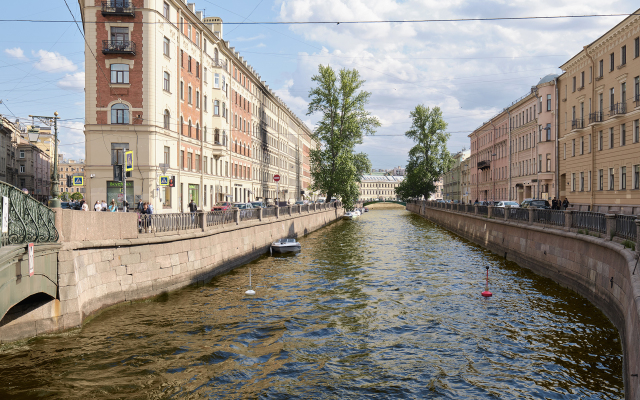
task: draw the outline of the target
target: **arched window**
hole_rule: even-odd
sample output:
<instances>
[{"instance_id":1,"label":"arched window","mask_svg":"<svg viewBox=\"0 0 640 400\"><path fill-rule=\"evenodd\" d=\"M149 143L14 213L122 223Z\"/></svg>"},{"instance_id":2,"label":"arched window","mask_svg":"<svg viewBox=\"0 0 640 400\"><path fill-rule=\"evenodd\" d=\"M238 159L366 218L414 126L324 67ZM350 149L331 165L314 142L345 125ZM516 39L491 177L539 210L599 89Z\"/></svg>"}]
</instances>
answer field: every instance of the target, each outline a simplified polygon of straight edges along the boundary
<instances>
[{"instance_id":1,"label":"arched window","mask_svg":"<svg viewBox=\"0 0 640 400\"><path fill-rule=\"evenodd\" d=\"M219 61L219 56L217 48L215 49L214 50L214 61L217 65Z\"/></svg>"},{"instance_id":2,"label":"arched window","mask_svg":"<svg viewBox=\"0 0 640 400\"><path fill-rule=\"evenodd\" d=\"M164 129L170 129L170 114L169 110L164 109Z\"/></svg>"},{"instance_id":3,"label":"arched window","mask_svg":"<svg viewBox=\"0 0 640 400\"><path fill-rule=\"evenodd\" d=\"M114 104L111 108L111 124L129 124L129 108L127 105L120 103Z\"/></svg>"},{"instance_id":4,"label":"arched window","mask_svg":"<svg viewBox=\"0 0 640 400\"><path fill-rule=\"evenodd\" d=\"M200 130L199 123L196 123L196 139L199 140L200 138Z\"/></svg>"},{"instance_id":5,"label":"arched window","mask_svg":"<svg viewBox=\"0 0 640 400\"><path fill-rule=\"evenodd\" d=\"M192 124L191 120L189 120L188 127L188 137L191 137L192 133Z\"/></svg>"},{"instance_id":6,"label":"arched window","mask_svg":"<svg viewBox=\"0 0 640 400\"><path fill-rule=\"evenodd\" d=\"M184 120L182 116L180 119L180 134L183 134L184 136Z\"/></svg>"}]
</instances>

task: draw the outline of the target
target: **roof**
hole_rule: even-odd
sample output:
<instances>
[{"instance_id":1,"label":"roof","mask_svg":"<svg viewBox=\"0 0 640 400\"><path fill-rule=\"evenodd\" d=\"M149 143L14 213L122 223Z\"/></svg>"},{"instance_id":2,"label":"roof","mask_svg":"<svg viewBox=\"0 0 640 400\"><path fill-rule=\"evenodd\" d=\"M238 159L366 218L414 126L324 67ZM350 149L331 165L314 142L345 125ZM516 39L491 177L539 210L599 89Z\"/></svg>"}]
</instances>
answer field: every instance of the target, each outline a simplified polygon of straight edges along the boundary
<instances>
[{"instance_id":1,"label":"roof","mask_svg":"<svg viewBox=\"0 0 640 400\"><path fill-rule=\"evenodd\" d=\"M555 74L548 74L539 81L536 86L546 83L554 81L559 75Z\"/></svg>"},{"instance_id":2,"label":"roof","mask_svg":"<svg viewBox=\"0 0 640 400\"><path fill-rule=\"evenodd\" d=\"M401 182L404 180L404 176L396 176L374 175L363 175L361 181L363 182L367 181L368 182Z\"/></svg>"}]
</instances>

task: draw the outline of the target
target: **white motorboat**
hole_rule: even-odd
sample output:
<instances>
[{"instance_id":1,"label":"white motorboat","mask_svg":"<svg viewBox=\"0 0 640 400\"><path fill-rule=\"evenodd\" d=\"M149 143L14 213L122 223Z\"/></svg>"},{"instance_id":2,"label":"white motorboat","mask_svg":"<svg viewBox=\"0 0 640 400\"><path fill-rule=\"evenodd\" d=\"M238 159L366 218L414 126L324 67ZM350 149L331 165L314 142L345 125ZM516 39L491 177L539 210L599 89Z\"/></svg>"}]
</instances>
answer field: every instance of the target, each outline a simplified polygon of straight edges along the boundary
<instances>
[{"instance_id":1,"label":"white motorboat","mask_svg":"<svg viewBox=\"0 0 640 400\"><path fill-rule=\"evenodd\" d=\"M296 239L286 238L272 243L271 248L272 252L280 253L295 252L301 250L301 245Z\"/></svg>"},{"instance_id":2,"label":"white motorboat","mask_svg":"<svg viewBox=\"0 0 640 400\"><path fill-rule=\"evenodd\" d=\"M348 211L344 213L342 219L347 220L351 220L355 218L354 213L349 211Z\"/></svg>"}]
</instances>

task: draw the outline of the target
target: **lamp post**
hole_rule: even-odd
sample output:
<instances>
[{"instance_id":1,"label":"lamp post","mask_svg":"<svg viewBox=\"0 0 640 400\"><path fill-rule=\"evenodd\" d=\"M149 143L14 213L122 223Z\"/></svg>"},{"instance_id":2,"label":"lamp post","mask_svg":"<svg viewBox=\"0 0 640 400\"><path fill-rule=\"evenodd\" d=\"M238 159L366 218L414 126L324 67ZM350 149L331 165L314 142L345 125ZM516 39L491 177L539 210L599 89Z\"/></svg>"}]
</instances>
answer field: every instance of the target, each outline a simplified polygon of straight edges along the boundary
<instances>
[{"instance_id":1,"label":"lamp post","mask_svg":"<svg viewBox=\"0 0 640 400\"><path fill-rule=\"evenodd\" d=\"M58 134L57 126L58 112L54 112L54 117L28 115L35 120L36 118L49 126L53 124L54 128L54 163L53 172L51 178L52 179L51 186L51 198L48 204L50 208L60 208L60 204L58 184L58 172L57 168L58 164L57 162L58 148L57 140Z\"/></svg>"}]
</instances>

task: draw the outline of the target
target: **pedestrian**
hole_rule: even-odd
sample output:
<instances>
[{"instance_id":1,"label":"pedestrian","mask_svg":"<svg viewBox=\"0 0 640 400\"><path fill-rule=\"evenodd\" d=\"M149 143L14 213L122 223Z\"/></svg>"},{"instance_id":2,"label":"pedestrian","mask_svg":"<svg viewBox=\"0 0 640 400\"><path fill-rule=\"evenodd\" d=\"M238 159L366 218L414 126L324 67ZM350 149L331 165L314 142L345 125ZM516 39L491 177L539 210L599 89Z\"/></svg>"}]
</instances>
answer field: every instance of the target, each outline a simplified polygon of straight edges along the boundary
<instances>
[{"instance_id":1,"label":"pedestrian","mask_svg":"<svg viewBox=\"0 0 640 400\"><path fill-rule=\"evenodd\" d=\"M102 211L105 211L106 212L108 208L108 206L105 200L102 200L101 207L102 207Z\"/></svg>"},{"instance_id":2,"label":"pedestrian","mask_svg":"<svg viewBox=\"0 0 640 400\"><path fill-rule=\"evenodd\" d=\"M565 198L562 204L564 210L565 210L569 207L569 203L568 198Z\"/></svg>"},{"instance_id":3,"label":"pedestrian","mask_svg":"<svg viewBox=\"0 0 640 400\"><path fill-rule=\"evenodd\" d=\"M192 214L191 218L192 222L193 223L195 219L195 213L197 210L197 206L192 198L190 202L188 205L191 215Z\"/></svg>"},{"instance_id":4,"label":"pedestrian","mask_svg":"<svg viewBox=\"0 0 640 400\"><path fill-rule=\"evenodd\" d=\"M118 207L115 201L115 199L112 199L111 204L109 207L109 211L112 212L116 212L118 211Z\"/></svg>"},{"instance_id":5,"label":"pedestrian","mask_svg":"<svg viewBox=\"0 0 640 400\"><path fill-rule=\"evenodd\" d=\"M129 207L129 203L125 200L127 199L123 199L123 212L127 212Z\"/></svg>"},{"instance_id":6,"label":"pedestrian","mask_svg":"<svg viewBox=\"0 0 640 400\"><path fill-rule=\"evenodd\" d=\"M96 201L95 205L94 206L94 210L98 212L102 210L102 206L100 201Z\"/></svg>"},{"instance_id":7,"label":"pedestrian","mask_svg":"<svg viewBox=\"0 0 640 400\"><path fill-rule=\"evenodd\" d=\"M557 208L557 200L555 196L552 201L552 210L556 210Z\"/></svg>"},{"instance_id":8,"label":"pedestrian","mask_svg":"<svg viewBox=\"0 0 640 400\"><path fill-rule=\"evenodd\" d=\"M87 203L87 202L82 201L84 202L82 202L81 210L84 211L89 211L89 207Z\"/></svg>"},{"instance_id":9,"label":"pedestrian","mask_svg":"<svg viewBox=\"0 0 640 400\"><path fill-rule=\"evenodd\" d=\"M148 214L152 214L154 213L154 209L151 203L147 203L147 206Z\"/></svg>"}]
</instances>

